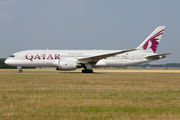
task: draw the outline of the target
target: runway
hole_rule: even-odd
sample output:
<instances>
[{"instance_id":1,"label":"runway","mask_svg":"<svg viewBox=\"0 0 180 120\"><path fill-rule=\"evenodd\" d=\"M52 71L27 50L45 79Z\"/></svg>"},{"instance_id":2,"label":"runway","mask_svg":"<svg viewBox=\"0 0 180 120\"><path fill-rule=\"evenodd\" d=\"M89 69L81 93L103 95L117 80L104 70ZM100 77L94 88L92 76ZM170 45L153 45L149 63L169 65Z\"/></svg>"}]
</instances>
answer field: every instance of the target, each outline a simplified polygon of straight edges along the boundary
<instances>
[{"instance_id":1,"label":"runway","mask_svg":"<svg viewBox=\"0 0 180 120\"><path fill-rule=\"evenodd\" d=\"M176 73L176 74L180 73L180 69L173 70L163 69L157 69L159 70L153 69L124 69L126 70L122 69L94 69L94 73L82 73L85 74L106 74L123 73L169 73L173 74L171 73ZM82 74L80 69L73 71L59 71L52 69L23 69L23 73L19 73L18 70L19 69L0 69L0 74Z\"/></svg>"}]
</instances>

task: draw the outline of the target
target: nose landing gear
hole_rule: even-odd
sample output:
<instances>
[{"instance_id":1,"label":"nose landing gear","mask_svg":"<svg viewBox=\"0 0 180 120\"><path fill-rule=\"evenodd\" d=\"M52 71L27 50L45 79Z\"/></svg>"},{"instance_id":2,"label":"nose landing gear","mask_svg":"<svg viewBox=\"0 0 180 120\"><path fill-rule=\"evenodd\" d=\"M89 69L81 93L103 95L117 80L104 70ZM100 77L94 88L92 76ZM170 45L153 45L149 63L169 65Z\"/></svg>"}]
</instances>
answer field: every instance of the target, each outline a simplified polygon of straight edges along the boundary
<instances>
[{"instance_id":1,"label":"nose landing gear","mask_svg":"<svg viewBox=\"0 0 180 120\"><path fill-rule=\"evenodd\" d=\"M22 73L24 71L21 69L20 68L19 73Z\"/></svg>"},{"instance_id":2,"label":"nose landing gear","mask_svg":"<svg viewBox=\"0 0 180 120\"><path fill-rule=\"evenodd\" d=\"M23 71L21 67L19 66L16 68L19 69L19 73L22 73Z\"/></svg>"}]
</instances>

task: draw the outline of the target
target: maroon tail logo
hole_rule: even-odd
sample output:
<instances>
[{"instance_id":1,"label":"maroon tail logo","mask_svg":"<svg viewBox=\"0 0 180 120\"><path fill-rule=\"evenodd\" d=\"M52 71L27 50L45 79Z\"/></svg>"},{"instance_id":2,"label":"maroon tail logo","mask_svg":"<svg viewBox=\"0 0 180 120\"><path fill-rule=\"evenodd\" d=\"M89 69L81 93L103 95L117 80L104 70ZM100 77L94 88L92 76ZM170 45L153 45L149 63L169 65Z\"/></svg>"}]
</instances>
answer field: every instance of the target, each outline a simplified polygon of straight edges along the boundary
<instances>
[{"instance_id":1,"label":"maroon tail logo","mask_svg":"<svg viewBox=\"0 0 180 120\"><path fill-rule=\"evenodd\" d=\"M149 44L149 42L151 42L151 46L148 48L151 48L154 53L155 53L159 44L158 40L160 39L158 38L157 37L163 34L164 29L160 31L153 36L144 44L142 48L145 50L146 50Z\"/></svg>"}]
</instances>

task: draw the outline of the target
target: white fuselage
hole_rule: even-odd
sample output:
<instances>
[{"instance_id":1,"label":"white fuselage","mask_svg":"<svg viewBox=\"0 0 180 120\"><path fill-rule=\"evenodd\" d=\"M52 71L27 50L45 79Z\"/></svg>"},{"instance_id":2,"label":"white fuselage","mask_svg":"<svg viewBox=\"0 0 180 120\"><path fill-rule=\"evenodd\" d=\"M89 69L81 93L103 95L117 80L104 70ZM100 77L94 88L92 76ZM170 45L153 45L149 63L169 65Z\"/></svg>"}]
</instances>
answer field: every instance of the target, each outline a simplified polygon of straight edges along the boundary
<instances>
[{"instance_id":1,"label":"white fuselage","mask_svg":"<svg viewBox=\"0 0 180 120\"><path fill-rule=\"evenodd\" d=\"M12 54L15 56L13 57L9 57L5 62L6 64L14 66L25 67L57 67L57 65L58 61L63 60L75 60L79 63L78 59L80 58L84 58L93 56L106 53L113 52L117 50L28 50L26 51L22 51ZM109 57L105 59L101 59L97 62L93 63L94 62L91 63L92 67L118 67L129 66L152 61L154 60L149 60L143 57L147 55L147 52L140 51L136 50L138 51L134 51L121 54L118 54L112 57ZM80 63L77 67L81 66ZM153 53L149 53L148 55L150 55Z\"/></svg>"}]
</instances>

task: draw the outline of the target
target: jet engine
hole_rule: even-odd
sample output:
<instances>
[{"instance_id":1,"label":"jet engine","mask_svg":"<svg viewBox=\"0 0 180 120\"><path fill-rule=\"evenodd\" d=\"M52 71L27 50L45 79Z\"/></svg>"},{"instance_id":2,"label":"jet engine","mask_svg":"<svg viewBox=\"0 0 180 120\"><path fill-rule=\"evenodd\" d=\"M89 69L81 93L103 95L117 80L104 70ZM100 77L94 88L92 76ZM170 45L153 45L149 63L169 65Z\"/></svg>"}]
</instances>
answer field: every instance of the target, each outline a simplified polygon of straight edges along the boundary
<instances>
[{"instance_id":1,"label":"jet engine","mask_svg":"<svg viewBox=\"0 0 180 120\"><path fill-rule=\"evenodd\" d=\"M69 70L76 70L76 68L78 64L79 63L75 60L60 60L59 59L58 64L56 68L56 70L66 70L64 71Z\"/></svg>"}]
</instances>

